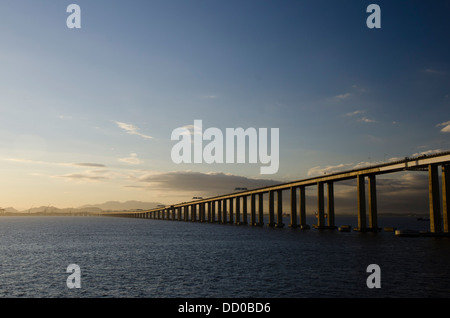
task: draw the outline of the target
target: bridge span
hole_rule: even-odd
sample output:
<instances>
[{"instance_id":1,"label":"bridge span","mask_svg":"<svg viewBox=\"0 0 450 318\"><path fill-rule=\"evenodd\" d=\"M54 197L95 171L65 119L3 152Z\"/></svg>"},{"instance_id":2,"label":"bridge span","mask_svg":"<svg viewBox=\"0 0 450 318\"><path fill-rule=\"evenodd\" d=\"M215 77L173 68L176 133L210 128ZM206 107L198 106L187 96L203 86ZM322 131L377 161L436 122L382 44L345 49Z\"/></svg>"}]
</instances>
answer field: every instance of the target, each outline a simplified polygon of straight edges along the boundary
<instances>
[{"instance_id":1,"label":"bridge span","mask_svg":"<svg viewBox=\"0 0 450 318\"><path fill-rule=\"evenodd\" d=\"M378 220L376 181L376 176L379 175L411 170L428 171L429 208L430 228L430 233L449 233L450 175L450 151L437 154L419 156L358 169L341 172L254 189L190 201L144 211L110 212L105 212L100 215L182 221L230 223L241 225L263 226L264 196L268 196L268 227L284 227L283 218L282 199L284 191L290 195L291 209L289 226L293 228L308 229L306 222L305 189L309 186L317 186L317 223L313 226L318 229L337 229L335 222L334 184L341 181L351 179L357 179L357 214L358 222L355 231L379 231ZM367 192L368 202L366 202L366 178L368 182ZM325 184L327 198L325 207ZM439 183L439 167L441 171Z\"/></svg>"}]
</instances>

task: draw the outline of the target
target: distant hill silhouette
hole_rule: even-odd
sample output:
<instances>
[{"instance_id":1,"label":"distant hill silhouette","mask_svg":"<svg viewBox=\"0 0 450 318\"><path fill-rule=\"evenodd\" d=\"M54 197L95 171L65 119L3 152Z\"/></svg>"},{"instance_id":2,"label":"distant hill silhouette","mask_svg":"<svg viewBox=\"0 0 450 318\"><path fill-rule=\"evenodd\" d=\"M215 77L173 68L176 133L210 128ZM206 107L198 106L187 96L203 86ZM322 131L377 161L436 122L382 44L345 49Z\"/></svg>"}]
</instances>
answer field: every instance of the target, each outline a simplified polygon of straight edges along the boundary
<instances>
[{"instance_id":1,"label":"distant hill silhouette","mask_svg":"<svg viewBox=\"0 0 450 318\"><path fill-rule=\"evenodd\" d=\"M114 201L109 201L104 203L98 204L92 204L84 205L77 208L79 209L94 208L98 208L104 211L115 211L132 210L141 209L143 210L155 208L163 203L157 202L145 202L132 200L124 202Z\"/></svg>"}]
</instances>

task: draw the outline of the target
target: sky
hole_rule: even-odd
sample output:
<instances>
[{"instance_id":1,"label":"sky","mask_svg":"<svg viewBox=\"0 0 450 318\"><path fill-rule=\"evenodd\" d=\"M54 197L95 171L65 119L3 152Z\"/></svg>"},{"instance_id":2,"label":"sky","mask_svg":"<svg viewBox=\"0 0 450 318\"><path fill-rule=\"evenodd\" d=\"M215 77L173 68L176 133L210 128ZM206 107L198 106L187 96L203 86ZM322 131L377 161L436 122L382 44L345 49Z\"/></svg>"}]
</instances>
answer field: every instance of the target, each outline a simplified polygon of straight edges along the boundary
<instances>
[{"instance_id":1,"label":"sky","mask_svg":"<svg viewBox=\"0 0 450 318\"><path fill-rule=\"evenodd\" d=\"M0 6L0 206L27 209L34 206L74 207L114 200L120 201L135 200L170 204L189 200L194 196L205 197L232 192L235 187L255 188L420 154L450 150L450 1L272 0L166 0L162 1L2 0ZM216 128L225 134L226 128L279 128L279 168L275 174L261 174L262 163L175 163L170 154L177 141L170 138L174 130L182 126L193 134L194 120L201 120L203 129ZM381 196L380 209L399 209L417 197L416 186L424 190L423 208L427 208L426 173L410 173L386 176L379 183ZM368 28L366 21L370 14L366 10L370 3L379 4L381 28ZM67 19L72 13L65 10L73 2L81 8L81 28L68 28ZM353 186L343 184L336 202L356 199Z\"/></svg>"}]
</instances>

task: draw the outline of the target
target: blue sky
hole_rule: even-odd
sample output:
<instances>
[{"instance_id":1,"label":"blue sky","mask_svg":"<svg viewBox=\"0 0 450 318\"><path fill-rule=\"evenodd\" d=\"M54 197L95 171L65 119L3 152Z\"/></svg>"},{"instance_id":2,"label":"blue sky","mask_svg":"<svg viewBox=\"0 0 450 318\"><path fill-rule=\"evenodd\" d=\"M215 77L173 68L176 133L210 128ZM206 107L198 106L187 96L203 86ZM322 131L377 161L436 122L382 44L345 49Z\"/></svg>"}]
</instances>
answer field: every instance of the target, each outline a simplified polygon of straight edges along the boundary
<instances>
[{"instance_id":1,"label":"blue sky","mask_svg":"<svg viewBox=\"0 0 450 318\"><path fill-rule=\"evenodd\" d=\"M110 200L132 200L174 202L189 200L193 193L205 196L230 191L241 184L264 185L271 180L287 181L335 170L428 152L450 149L450 42L450 3L446 1L251 1L247 0L121 1L29 1L17 0L0 2L0 145L2 206L28 207L34 205L76 206ZM195 119L202 119L204 128L280 128L280 169L276 175L259 175L260 164L174 164L169 154L175 143L169 139L174 128L193 125ZM368 29L366 7L375 2L381 7L381 29ZM81 7L81 29L67 29L67 5L75 3ZM199 176L213 179L209 192L197 185ZM191 189L175 189L180 179L191 180Z\"/></svg>"}]
</instances>

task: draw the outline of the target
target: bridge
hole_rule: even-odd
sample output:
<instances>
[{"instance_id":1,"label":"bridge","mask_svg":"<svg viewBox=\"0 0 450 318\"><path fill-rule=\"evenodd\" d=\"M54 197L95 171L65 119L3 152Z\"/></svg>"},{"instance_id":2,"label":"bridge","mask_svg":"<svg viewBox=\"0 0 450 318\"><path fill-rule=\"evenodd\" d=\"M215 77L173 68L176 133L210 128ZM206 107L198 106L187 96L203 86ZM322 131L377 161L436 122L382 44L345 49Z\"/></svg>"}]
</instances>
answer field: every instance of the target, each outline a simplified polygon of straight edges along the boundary
<instances>
[{"instance_id":1,"label":"bridge","mask_svg":"<svg viewBox=\"0 0 450 318\"><path fill-rule=\"evenodd\" d=\"M357 227L353 230L364 232L370 231L374 232L379 231L378 221L376 179L378 175L394 173L402 171L428 171L430 233L449 233L450 173L450 151L432 155L424 155L412 158L407 157L402 160L341 172L254 189L206 198L199 198L189 202L185 202L143 211L125 212L105 212L100 215L181 221L230 223L240 225L263 226L264 196L268 196L268 227L284 228L282 203L283 193L287 191L290 196L290 204L291 210L289 227L304 229L310 228L306 221L305 188L311 186L317 186L317 224L313 226L318 229L335 229L334 183L351 179L357 179ZM366 205L366 178L368 182L367 193L368 201ZM441 188L439 184L439 169L441 169ZM327 197L327 205L325 208L325 184ZM442 216L441 213L441 200L442 202Z\"/></svg>"}]
</instances>

